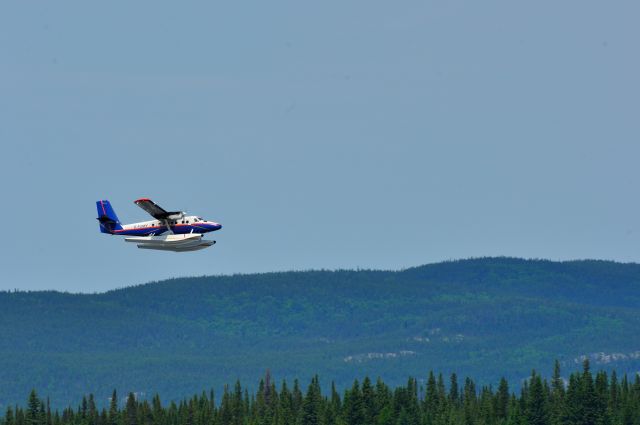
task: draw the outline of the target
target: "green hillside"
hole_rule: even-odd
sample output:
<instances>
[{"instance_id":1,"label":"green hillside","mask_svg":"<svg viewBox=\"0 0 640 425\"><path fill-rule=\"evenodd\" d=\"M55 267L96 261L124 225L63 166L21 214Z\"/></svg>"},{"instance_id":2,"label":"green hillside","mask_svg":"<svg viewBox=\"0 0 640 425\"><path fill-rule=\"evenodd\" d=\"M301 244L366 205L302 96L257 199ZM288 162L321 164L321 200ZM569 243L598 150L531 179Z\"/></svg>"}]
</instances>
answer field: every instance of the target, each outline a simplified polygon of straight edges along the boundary
<instances>
[{"instance_id":1,"label":"green hillside","mask_svg":"<svg viewBox=\"0 0 640 425\"><path fill-rule=\"evenodd\" d=\"M408 376L424 378L430 369L473 376L481 382L494 383L502 376L516 382L530 375L532 367L544 371L558 358L567 372L580 368L579 355L589 355L595 367L614 367L621 372L640 371L640 265L597 261L557 262L503 258L487 258L441 263L397 271L316 271L173 279L99 294L83 295L52 292L0 292L0 409L21 400L34 387L57 404L75 403L84 393L93 392L99 404L105 402L115 387L121 393L132 391L150 396L159 391L165 399L180 398L209 387L216 389L239 378L248 384L268 368L276 379L299 377L306 381L317 372L322 380L335 380L340 389L351 384L356 376L380 376L391 385L405 383Z\"/></svg>"}]
</instances>

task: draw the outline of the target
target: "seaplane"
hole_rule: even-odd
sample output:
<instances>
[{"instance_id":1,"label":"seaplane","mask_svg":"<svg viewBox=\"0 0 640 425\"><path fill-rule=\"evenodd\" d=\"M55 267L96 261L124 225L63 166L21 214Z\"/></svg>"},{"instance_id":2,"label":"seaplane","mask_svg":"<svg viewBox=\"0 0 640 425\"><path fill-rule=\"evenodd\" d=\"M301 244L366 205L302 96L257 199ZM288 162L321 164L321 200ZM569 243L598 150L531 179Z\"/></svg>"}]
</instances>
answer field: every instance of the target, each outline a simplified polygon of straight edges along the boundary
<instances>
[{"instance_id":1,"label":"seaplane","mask_svg":"<svg viewBox=\"0 0 640 425\"><path fill-rule=\"evenodd\" d=\"M178 252L194 251L203 249L215 245L216 241L203 239L204 234L222 229L221 224L206 220L199 216L189 215L181 211L166 211L148 198L142 198L134 201L135 204L152 216L154 220L122 225L108 200L101 200L96 202L100 229L101 233L116 235L124 235L126 242L137 244L137 248Z\"/></svg>"}]
</instances>

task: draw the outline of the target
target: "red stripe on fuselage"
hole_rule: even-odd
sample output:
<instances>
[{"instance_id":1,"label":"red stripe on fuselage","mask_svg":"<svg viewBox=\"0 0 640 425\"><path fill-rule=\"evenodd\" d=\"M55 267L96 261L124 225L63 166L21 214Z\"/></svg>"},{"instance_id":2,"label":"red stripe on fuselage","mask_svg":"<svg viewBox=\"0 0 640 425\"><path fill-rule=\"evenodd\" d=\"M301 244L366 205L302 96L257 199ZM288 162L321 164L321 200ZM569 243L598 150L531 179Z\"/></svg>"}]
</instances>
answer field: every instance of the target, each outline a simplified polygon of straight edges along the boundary
<instances>
[{"instance_id":1,"label":"red stripe on fuselage","mask_svg":"<svg viewBox=\"0 0 640 425\"><path fill-rule=\"evenodd\" d=\"M115 232L136 231L140 230L153 229L158 229L162 228L166 229L166 226L151 226L149 227L132 228L117 230L113 231ZM205 230L209 230L205 227L197 226L194 224L176 224L174 225L170 225L171 228L176 227L191 226L200 228Z\"/></svg>"},{"instance_id":2,"label":"red stripe on fuselage","mask_svg":"<svg viewBox=\"0 0 640 425\"><path fill-rule=\"evenodd\" d=\"M135 231L142 230L153 229L166 228L165 226L152 226L148 227L132 228L127 229L115 230L115 232Z\"/></svg>"}]
</instances>

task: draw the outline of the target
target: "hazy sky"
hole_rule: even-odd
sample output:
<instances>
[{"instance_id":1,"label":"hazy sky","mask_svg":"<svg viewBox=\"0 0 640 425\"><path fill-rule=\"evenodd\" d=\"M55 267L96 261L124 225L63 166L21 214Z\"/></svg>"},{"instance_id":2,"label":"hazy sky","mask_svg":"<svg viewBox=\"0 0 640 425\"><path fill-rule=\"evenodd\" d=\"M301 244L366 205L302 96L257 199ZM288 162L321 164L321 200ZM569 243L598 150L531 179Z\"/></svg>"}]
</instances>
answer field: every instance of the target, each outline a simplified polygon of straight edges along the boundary
<instances>
[{"instance_id":1,"label":"hazy sky","mask_svg":"<svg viewBox=\"0 0 640 425\"><path fill-rule=\"evenodd\" d=\"M4 2L0 7L0 202L4 225L0 250L0 288L97 291L176 276L319 268L402 268L441 260L494 255L564 259L591 258L640 261L640 84L639 27L640 5L637 1L328 1L297 1L278 2L85 2ZM211 249L189 253L143 251L115 236L99 234L94 201L109 198L123 223L149 219L132 201L148 196L167 209L183 210L223 223L224 229L211 235L219 242Z\"/></svg>"}]
</instances>

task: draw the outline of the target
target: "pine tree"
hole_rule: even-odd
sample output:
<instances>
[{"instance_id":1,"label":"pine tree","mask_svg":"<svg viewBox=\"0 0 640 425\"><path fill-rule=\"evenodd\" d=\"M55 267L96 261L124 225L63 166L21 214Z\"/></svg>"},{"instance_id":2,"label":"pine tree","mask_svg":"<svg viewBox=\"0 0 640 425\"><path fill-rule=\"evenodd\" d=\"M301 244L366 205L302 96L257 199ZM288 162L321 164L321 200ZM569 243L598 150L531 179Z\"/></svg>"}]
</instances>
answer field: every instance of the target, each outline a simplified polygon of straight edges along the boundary
<instances>
[{"instance_id":1,"label":"pine tree","mask_svg":"<svg viewBox=\"0 0 640 425\"><path fill-rule=\"evenodd\" d=\"M447 398L445 386L443 377L441 373L438 376L436 387L437 387L437 400L438 400L437 404L438 410L436 416L436 421L438 424L438 421L442 422L443 417L445 413L447 406Z\"/></svg>"},{"instance_id":2,"label":"pine tree","mask_svg":"<svg viewBox=\"0 0 640 425\"><path fill-rule=\"evenodd\" d=\"M118 401L116 390L114 389L110 400L109 417L109 424L112 425L118 425L119 420L119 416Z\"/></svg>"},{"instance_id":3,"label":"pine tree","mask_svg":"<svg viewBox=\"0 0 640 425\"><path fill-rule=\"evenodd\" d=\"M312 380L310 385L309 385L307 393L304 399L302 408L303 412L303 423L306 425L318 425L322 423L322 399L318 376L316 375Z\"/></svg>"},{"instance_id":4,"label":"pine tree","mask_svg":"<svg viewBox=\"0 0 640 425\"><path fill-rule=\"evenodd\" d=\"M272 382L271 374L269 369L267 369L265 374L264 395L265 412L261 422L265 424L271 424L275 422L277 413L278 397L274 382Z\"/></svg>"},{"instance_id":5,"label":"pine tree","mask_svg":"<svg viewBox=\"0 0 640 425\"><path fill-rule=\"evenodd\" d=\"M620 407L619 392L617 376L615 369L611 374L610 385L610 391L608 401L608 415L610 419L611 423L616 424L619 422L619 413Z\"/></svg>"},{"instance_id":6,"label":"pine tree","mask_svg":"<svg viewBox=\"0 0 640 425\"><path fill-rule=\"evenodd\" d=\"M450 377L450 382L449 399L450 403L456 406L460 403L459 402L460 397L458 388L457 375L453 372Z\"/></svg>"},{"instance_id":7,"label":"pine tree","mask_svg":"<svg viewBox=\"0 0 640 425\"><path fill-rule=\"evenodd\" d=\"M258 391L256 395L256 399L252 411L253 419L255 423L263 424L263 419L266 415L267 407L265 397L265 382L261 379L258 386Z\"/></svg>"},{"instance_id":8,"label":"pine tree","mask_svg":"<svg viewBox=\"0 0 640 425\"><path fill-rule=\"evenodd\" d=\"M220 407L218 410L218 422L224 424L229 424L233 422L233 402L230 394L228 385L224 385L223 393ZM175 423L175 420L170 420L170 423ZM172 413L168 416L172 419ZM172 403L172 408L176 405ZM173 409L170 409L170 413Z\"/></svg>"},{"instance_id":9,"label":"pine tree","mask_svg":"<svg viewBox=\"0 0 640 425\"><path fill-rule=\"evenodd\" d=\"M597 373L595 381L595 404L594 406L596 425L610 425L610 418L608 408L609 387L607 375L603 370Z\"/></svg>"},{"instance_id":10,"label":"pine tree","mask_svg":"<svg viewBox=\"0 0 640 425\"><path fill-rule=\"evenodd\" d=\"M365 423L370 424L374 423L375 419L377 415L377 410L375 402L375 396L374 392L370 378L366 376L363 381L362 386L362 394L364 414L364 419Z\"/></svg>"},{"instance_id":11,"label":"pine tree","mask_svg":"<svg viewBox=\"0 0 640 425\"><path fill-rule=\"evenodd\" d=\"M138 407L137 412L138 423L145 425L155 425L153 419L153 415L148 401L143 399L142 403L138 403Z\"/></svg>"},{"instance_id":12,"label":"pine tree","mask_svg":"<svg viewBox=\"0 0 640 425\"><path fill-rule=\"evenodd\" d=\"M552 375L551 388L549 414L550 423L553 425L561 425L564 415L565 390L564 385L564 381L562 380L561 373L560 364L558 360L555 360L553 376Z\"/></svg>"},{"instance_id":13,"label":"pine tree","mask_svg":"<svg viewBox=\"0 0 640 425\"><path fill-rule=\"evenodd\" d=\"M539 375L534 371L532 371L530 382L528 395L526 403L527 408L526 413L527 425L545 425L548 423L546 403L542 381Z\"/></svg>"},{"instance_id":14,"label":"pine tree","mask_svg":"<svg viewBox=\"0 0 640 425\"><path fill-rule=\"evenodd\" d=\"M568 387L566 393L562 424L573 425L582 425L583 416L583 409L581 397L581 379L579 375L573 373L570 375Z\"/></svg>"},{"instance_id":15,"label":"pine tree","mask_svg":"<svg viewBox=\"0 0 640 425\"><path fill-rule=\"evenodd\" d=\"M93 394L90 394L88 399L87 422L88 425L97 425L98 417L98 415Z\"/></svg>"},{"instance_id":16,"label":"pine tree","mask_svg":"<svg viewBox=\"0 0 640 425\"><path fill-rule=\"evenodd\" d=\"M156 393L152 400L152 419L154 424L163 424L165 415L164 414L164 410L162 406L159 394Z\"/></svg>"},{"instance_id":17,"label":"pine tree","mask_svg":"<svg viewBox=\"0 0 640 425\"><path fill-rule=\"evenodd\" d=\"M326 406L324 410L324 423L328 425L334 425L338 420L341 407L340 395L338 393L336 389L335 382L332 382L331 387L331 394L329 400L325 401Z\"/></svg>"},{"instance_id":18,"label":"pine tree","mask_svg":"<svg viewBox=\"0 0 640 425\"><path fill-rule=\"evenodd\" d=\"M294 379L294 385L291 394L291 402L292 414L293 418L297 421L301 418L302 410L303 397L299 382L297 379ZM292 424L295 422L291 422Z\"/></svg>"},{"instance_id":19,"label":"pine tree","mask_svg":"<svg viewBox=\"0 0 640 425\"><path fill-rule=\"evenodd\" d=\"M288 388L285 380L283 380L280 393L279 400L279 409L282 424L295 424L295 413L293 409L293 403L292 396Z\"/></svg>"},{"instance_id":20,"label":"pine tree","mask_svg":"<svg viewBox=\"0 0 640 425\"><path fill-rule=\"evenodd\" d=\"M126 425L138 425L137 412L137 405L136 400L134 395L131 391L128 396L126 405L125 409Z\"/></svg>"},{"instance_id":21,"label":"pine tree","mask_svg":"<svg viewBox=\"0 0 640 425\"><path fill-rule=\"evenodd\" d=\"M244 413L244 405L242 387L239 380L237 380L234 387L234 392L233 392L231 409L232 419L231 423L236 425L240 425L243 423Z\"/></svg>"},{"instance_id":22,"label":"pine tree","mask_svg":"<svg viewBox=\"0 0 640 425\"><path fill-rule=\"evenodd\" d=\"M34 388L30 393L28 401L28 407L26 417L26 421L27 425L43 425L40 418L40 413L41 403Z\"/></svg>"},{"instance_id":23,"label":"pine tree","mask_svg":"<svg viewBox=\"0 0 640 425\"><path fill-rule=\"evenodd\" d=\"M480 394L479 405L479 410L478 423L482 425L491 425L495 423L494 398L491 388L484 386Z\"/></svg>"},{"instance_id":24,"label":"pine tree","mask_svg":"<svg viewBox=\"0 0 640 425\"><path fill-rule=\"evenodd\" d=\"M392 399L392 393L388 386L384 383L380 377L378 377L376 382L375 393L375 403L378 410L382 410L383 408L388 406L391 407Z\"/></svg>"},{"instance_id":25,"label":"pine tree","mask_svg":"<svg viewBox=\"0 0 640 425\"><path fill-rule=\"evenodd\" d=\"M506 420L508 416L508 407L510 399L509 388L507 380L503 377L500 381L498 388L498 391L496 395L495 413L497 418L501 420Z\"/></svg>"},{"instance_id":26,"label":"pine tree","mask_svg":"<svg viewBox=\"0 0 640 425\"><path fill-rule=\"evenodd\" d=\"M583 365L583 373L581 378L581 382L579 402L582 406L582 412L581 425L596 425L603 419L599 417L598 403L595 391L594 381L590 369L589 359L585 359Z\"/></svg>"},{"instance_id":27,"label":"pine tree","mask_svg":"<svg viewBox=\"0 0 640 425\"><path fill-rule=\"evenodd\" d=\"M85 420L87 417L88 408L88 404L86 396L83 396L80 408L79 409L79 414L81 419Z\"/></svg>"},{"instance_id":28,"label":"pine tree","mask_svg":"<svg viewBox=\"0 0 640 425\"><path fill-rule=\"evenodd\" d=\"M344 417L348 425L368 425L365 421L364 402L363 404L362 395L358 380L355 380L350 390L345 393L344 402Z\"/></svg>"},{"instance_id":29,"label":"pine tree","mask_svg":"<svg viewBox=\"0 0 640 425\"><path fill-rule=\"evenodd\" d=\"M464 425L473 425L478 415L477 408L477 396L475 387L475 383L469 378L467 377L465 381L462 404L463 410Z\"/></svg>"},{"instance_id":30,"label":"pine tree","mask_svg":"<svg viewBox=\"0 0 640 425\"><path fill-rule=\"evenodd\" d=\"M418 387L417 380L413 378L409 378L407 385L407 402L406 407L408 415L409 421L412 424L417 425L421 422L420 407L418 397Z\"/></svg>"},{"instance_id":31,"label":"pine tree","mask_svg":"<svg viewBox=\"0 0 640 425\"><path fill-rule=\"evenodd\" d=\"M426 396L424 405L425 423L427 425L433 425L435 421L438 411L438 391L435 376L431 370L427 379Z\"/></svg>"}]
</instances>

